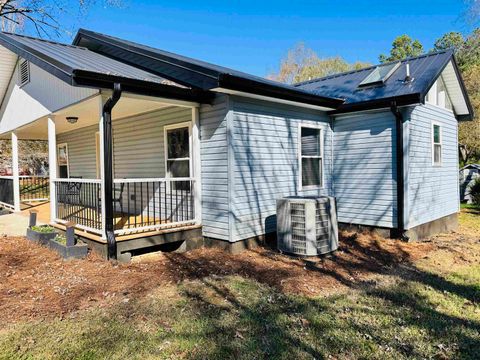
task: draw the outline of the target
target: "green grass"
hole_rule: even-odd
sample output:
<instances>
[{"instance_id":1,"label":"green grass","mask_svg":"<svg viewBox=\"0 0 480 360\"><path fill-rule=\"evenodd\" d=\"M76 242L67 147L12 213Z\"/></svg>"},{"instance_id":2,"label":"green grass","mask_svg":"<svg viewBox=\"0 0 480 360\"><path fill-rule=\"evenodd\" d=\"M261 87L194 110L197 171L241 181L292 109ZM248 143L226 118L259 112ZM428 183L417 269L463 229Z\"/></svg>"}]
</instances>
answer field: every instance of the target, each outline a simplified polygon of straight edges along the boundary
<instances>
[{"instance_id":1,"label":"green grass","mask_svg":"<svg viewBox=\"0 0 480 360\"><path fill-rule=\"evenodd\" d=\"M480 205L470 204L465 203L461 203L461 209L479 210L480 210Z\"/></svg>"},{"instance_id":2,"label":"green grass","mask_svg":"<svg viewBox=\"0 0 480 360\"><path fill-rule=\"evenodd\" d=\"M479 359L480 344L480 245L470 240L467 254L442 247L436 256L434 252L420 262L394 269L393 273L361 284L356 288L327 297L311 298L295 295L287 295L252 279L239 276L214 276L167 285L160 285L145 296L119 299L116 304L105 308L96 308L94 302L89 309L57 318L36 320L0 327L0 359L290 359L432 359ZM480 230L480 212L465 210L460 216L460 223L463 229L474 233ZM451 259L462 258L453 267L444 262L446 255Z\"/></svg>"},{"instance_id":3,"label":"green grass","mask_svg":"<svg viewBox=\"0 0 480 360\"><path fill-rule=\"evenodd\" d=\"M480 265L474 265L444 277L429 273L408 270L395 281L379 285L372 284L342 295L314 299L285 295L252 280L236 276L210 278L160 288L145 298L126 301L106 310L97 309L82 313L70 318L19 324L0 332L0 359L24 358L29 359L119 359L123 358L156 359L186 358L191 359L251 359L258 358L281 359L323 359L329 355L340 358L398 359L425 358L477 358L480 345Z\"/></svg>"}]
</instances>

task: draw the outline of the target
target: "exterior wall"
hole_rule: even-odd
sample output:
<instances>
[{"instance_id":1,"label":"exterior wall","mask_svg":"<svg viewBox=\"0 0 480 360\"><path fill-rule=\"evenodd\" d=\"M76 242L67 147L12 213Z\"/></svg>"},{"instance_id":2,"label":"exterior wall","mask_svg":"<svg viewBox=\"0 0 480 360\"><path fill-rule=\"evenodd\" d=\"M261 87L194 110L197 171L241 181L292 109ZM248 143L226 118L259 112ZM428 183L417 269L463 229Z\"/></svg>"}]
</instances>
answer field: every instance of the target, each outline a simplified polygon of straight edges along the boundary
<instances>
[{"instance_id":1,"label":"exterior wall","mask_svg":"<svg viewBox=\"0 0 480 360\"><path fill-rule=\"evenodd\" d=\"M175 123L188 122L192 121L192 111L190 108L174 107L170 107L153 112L117 120L113 121L114 161L114 177L118 179L125 178L136 178L165 177L165 152L164 127Z\"/></svg>"},{"instance_id":2,"label":"exterior wall","mask_svg":"<svg viewBox=\"0 0 480 360\"><path fill-rule=\"evenodd\" d=\"M345 223L392 228L397 226L396 174L395 129L395 119L391 111L379 111L337 116L334 121L334 195L337 199L338 221Z\"/></svg>"},{"instance_id":3,"label":"exterior wall","mask_svg":"<svg viewBox=\"0 0 480 360\"><path fill-rule=\"evenodd\" d=\"M276 231L276 200L285 196L298 195L330 195L332 184L332 135L329 118L323 113L317 110L313 110L237 97L233 97L231 107L229 125L231 134L230 151L231 156L229 174L231 193L231 232L230 241L237 241ZM324 149L324 185L322 189L299 191L298 133L300 124L307 125L322 125Z\"/></svg>"},{"instance_id":4,"label":"exterior wall","mask_svg":"<svg viewBox=\"0 0 480 360\"><path fill-rule=\"evenodd\" d=\"M16 66L13 75L0 111L0 133L6 132L31 122L69 105L96 94L99 90L71 86L48 73L30 62L30 82L22 87L19 86L18 66Z\"/></svg>"},{"instance_id":5,"label":"exterior wall","mask_svg":"<svg viewBox=\"0 0 480 360\"><path fill-rule=\"evenodd\" d=\"M95 134L98 130L98 126L94 125L74 130L57 135L57 145L67 143L69 163L69 176L78 177L94 179L96 178L96 145Z\"/></svg>"},{"instance_id":6,"label":"exterior wall","mask_svg":"<svg viewBox=\"0 0 480 360\"><path fill-rule=\"evenodd\" d=\"M408 116L409 121L408 172L408 206L407 228L411 228L440 218L455 213L459 211L458 128L458 123L451 111L432 105L420 105L409 109ZM438 122L442 129L442 166L432 166L432 121Z\"/></svg>"},{"instance_id":7,"label":"exterior wall","mask_svg":"<svg viewBox=\"0 0 480 360\"><path fill-rule=\"evenodd\" d=\"M202 215L203 235L207 237L223 240L229 240L229 188L227 148L227 116L229 104L229 96L219 94L212 105L202 105L200 108L200 122L201 154L200 154L202 173Z\"/></svg>"},{"instance_id":8,"label":"exterior wall","mask_svg":"<svg viewBox=\"0 0 480 360\"><path fill-rule=\"evenodd\" d=\"M144 114L116 120L113 121L114 163L114 177L118 179L125 178L142 178L165 177L164 144L164 126L176 123L192 121L192 113L190 108L171 107ZM57 144L64 143L68 144L70 176L83 176L83 178L96 178L96 134L99 130L98 125L94 125L57 135Z\"/></svg>"}]
</instances>

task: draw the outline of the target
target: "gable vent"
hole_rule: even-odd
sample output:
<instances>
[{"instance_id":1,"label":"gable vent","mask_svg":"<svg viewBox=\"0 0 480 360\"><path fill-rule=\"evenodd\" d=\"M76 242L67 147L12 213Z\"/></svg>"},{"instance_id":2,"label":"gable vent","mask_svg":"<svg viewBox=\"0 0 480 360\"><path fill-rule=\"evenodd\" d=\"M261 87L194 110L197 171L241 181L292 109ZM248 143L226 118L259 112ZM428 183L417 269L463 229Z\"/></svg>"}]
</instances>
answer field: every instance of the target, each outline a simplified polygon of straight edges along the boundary
<instances>
[{"instance_id":1,"label":"gable vent","mask_svg":"<svg viewBox=\"0 0 480 360\"><path fill-rule=\"evenodd\" d=\"M26 60L24 60L20 62L19 67L19 74L20 86L23 86L27 84L30 80L30 71L29 62Z\"/></svg>"}]
</instances>

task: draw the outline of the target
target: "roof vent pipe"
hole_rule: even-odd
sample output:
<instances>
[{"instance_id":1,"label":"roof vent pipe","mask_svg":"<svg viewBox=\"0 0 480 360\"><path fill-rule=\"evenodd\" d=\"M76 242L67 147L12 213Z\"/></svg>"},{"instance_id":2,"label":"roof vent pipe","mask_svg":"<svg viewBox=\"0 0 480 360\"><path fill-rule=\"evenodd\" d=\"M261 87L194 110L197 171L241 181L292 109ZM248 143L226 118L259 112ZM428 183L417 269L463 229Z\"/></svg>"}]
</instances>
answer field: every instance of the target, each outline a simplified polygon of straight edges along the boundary
<instances>
[{"instance_id":1,"label":"roof vent pipe","mask_svg":"<svg viewBox=\"0 0 480 360\"><path fill-rule=\"evenodd\" d=\"M409 63L406 63L406 76L404 80L404 83L409 83L413 81L413 79L410 74L410 68Z\"/></svg>"}]
</instances>

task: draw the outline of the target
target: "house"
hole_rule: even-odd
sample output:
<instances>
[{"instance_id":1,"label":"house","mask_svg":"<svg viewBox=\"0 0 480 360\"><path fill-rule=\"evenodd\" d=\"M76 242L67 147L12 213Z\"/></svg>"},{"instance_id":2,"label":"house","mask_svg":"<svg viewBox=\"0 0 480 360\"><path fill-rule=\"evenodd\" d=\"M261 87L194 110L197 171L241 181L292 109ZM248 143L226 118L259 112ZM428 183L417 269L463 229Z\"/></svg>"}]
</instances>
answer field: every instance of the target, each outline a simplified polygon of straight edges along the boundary
<instances>
[{"instance_id":1,"label":"house","mask_svg":"<svg viewBox=\"0 0 480 360\"><path fill-rule=\"evenodd\" d=\"M469 186L476 180L474 179L480 178L480 164L469 164L460 169L459 175L460 181L460 201L466 201L470 204L470 199L468 194Z\"/></svg>"},{"instance_id":2,"label":"house","mask_svg":"<svg viewBox=\"0 0 480 360\"><path fill-rule=\"evenodd\" d=\"M384 229L399 237L418 238L455 227L459 209L457 143L458 121L471 120L473 112L452 52L445 51L314 80L293 86L283 84L110 36L81 29L71 45L5 33L0 33L0 93L3 100L0 111L0 135L12 139L13 177L3 177L0 183L0 202L19 212L22 202L49 198L49 221L59 228L73 221L79 234L94 248L111 258L128 258L135 249L184 240L188 248L203 245L214 245L236 251L275 232L276 199L290 195L331 195L337 198L338 218L341 223ZM50 171L48 179L22 179L18 174L18 139L48 139ZM25 182L39 182L40 194L23 191Z\"/></svg>"}]
</instances>

